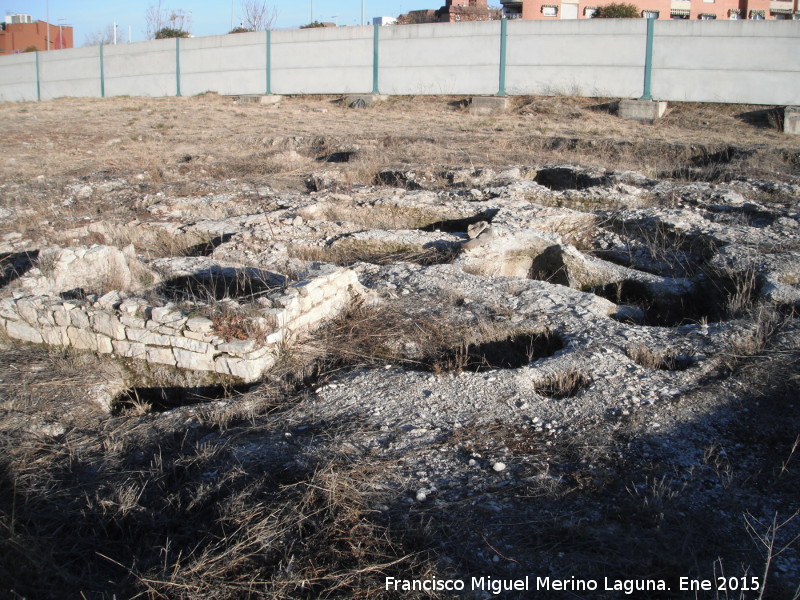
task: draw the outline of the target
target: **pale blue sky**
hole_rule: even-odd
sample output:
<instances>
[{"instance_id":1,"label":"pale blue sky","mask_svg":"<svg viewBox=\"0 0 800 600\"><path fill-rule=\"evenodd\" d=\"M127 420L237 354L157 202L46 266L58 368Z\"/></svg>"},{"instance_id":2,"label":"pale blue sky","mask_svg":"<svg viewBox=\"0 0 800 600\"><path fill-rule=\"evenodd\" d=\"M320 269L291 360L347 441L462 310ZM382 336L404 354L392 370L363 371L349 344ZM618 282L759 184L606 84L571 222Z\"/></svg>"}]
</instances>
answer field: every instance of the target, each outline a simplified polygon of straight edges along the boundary
<instances>
[{"instance_id":1,"label":"pale blue sky","mask_svg":"<svg viewBox=\"0 0 800 600\"><path fill-rule=\"evenodd\" d=\"M83 46L86 36L100 30L115 21L126 37L130 25L133 42L145 40L145 14L148 7L156 1L115 0L4 0L4 14L15 13L31 14L35 20L45 20L48 6L50 22L57 25L61 17L64 23L74 26L75 46ZM361 0L274 0L270 3L277 8L279 14L274 28L293 28L310 22L312 3L314 20L337 22L341 25L359 25L361 21ZM230 31L232 0L162 0L162 6L171 9L181 9L192 14L192 33L197 36L218 35ZM371 23L373 16L395 16L413 9L436 8L444 4L444 0L364 0L366 23ZM237 26L240 0L235 0Z\"/></svg>"}]
</instances>

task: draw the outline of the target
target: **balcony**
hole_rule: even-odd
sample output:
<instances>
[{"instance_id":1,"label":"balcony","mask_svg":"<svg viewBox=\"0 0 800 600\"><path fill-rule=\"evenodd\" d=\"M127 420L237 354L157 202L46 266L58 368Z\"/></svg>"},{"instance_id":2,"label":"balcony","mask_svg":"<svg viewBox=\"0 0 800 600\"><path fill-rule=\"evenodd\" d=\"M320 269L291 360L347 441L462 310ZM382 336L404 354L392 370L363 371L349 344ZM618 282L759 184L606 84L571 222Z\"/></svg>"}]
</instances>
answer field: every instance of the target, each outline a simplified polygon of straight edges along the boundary
<instances>
[{"instance_id":1,"label":"balcony","mask_svg":"<svg viewBox=\"0 0 800 600\"><path fill-rule=\"evenodd\" d=\"M774 14L788 14L792 13L794 8L794 4L793 0L770 0L770 12Z\"/></svg>"},{"instance_id":2,"label":"balcony","mask_svg":"<svg viewBox=\"0 0 800 600\"><path fill-rule=\"evenodd\" d=\"M523 0L500 0L500 2L504 8L519 8L521 11Z\"/></svg>"},{"instance_id":3,"label":"balcony","mask_svg":"<svg viewBox=\"0 0 800 600\"><path fill-rule=\"evenodd\" d=\"M689 11L691 8L691 0L671 0L670 7L671 11Z\"/></svg>"}]
</instances>

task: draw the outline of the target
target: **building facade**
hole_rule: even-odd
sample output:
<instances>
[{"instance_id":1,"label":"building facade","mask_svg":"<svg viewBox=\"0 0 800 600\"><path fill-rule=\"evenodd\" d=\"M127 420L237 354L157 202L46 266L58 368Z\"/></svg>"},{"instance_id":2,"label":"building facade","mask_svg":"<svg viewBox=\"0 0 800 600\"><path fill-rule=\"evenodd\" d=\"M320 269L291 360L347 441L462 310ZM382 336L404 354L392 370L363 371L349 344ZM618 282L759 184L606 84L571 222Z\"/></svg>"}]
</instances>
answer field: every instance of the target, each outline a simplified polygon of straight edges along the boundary
<instances>
[{"instance_id":1,"label":"building facade","mask_svg":"<svg viewBox=\"0 0 800 600\"><path fill-rule=\"evenodd\" d=\"M49 24L43 21L33 21L29 15L8 15L0 26L0 55L15 54L35 49L40 51L73 48L73 26ZM48 46L48 27L49 29L49 49Z\"/></svg>"},{"instance_id":2,"label":"building facade","mask_svg":"<svg viewBox=\"0 0 800 600\"><path fill-rule=\"evenodd\" d=\"M735 20L740 19L763 20L787 19L800 20L800 7L797 0L501 0L504 18L539 19L589 19L599 7L618 2L633 4L639 8L642 16L647 18L668 19L716 19Z\"/></svg>"}]
</instances>

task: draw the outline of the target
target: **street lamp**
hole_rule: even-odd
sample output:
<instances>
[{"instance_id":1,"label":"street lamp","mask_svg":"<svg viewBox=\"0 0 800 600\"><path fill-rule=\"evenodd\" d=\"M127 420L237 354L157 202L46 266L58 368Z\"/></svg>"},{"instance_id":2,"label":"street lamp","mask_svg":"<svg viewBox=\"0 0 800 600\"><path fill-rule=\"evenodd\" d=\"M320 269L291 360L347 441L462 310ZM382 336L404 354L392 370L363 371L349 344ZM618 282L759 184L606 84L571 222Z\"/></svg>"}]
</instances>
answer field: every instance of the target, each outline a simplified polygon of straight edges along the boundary
<instances>
[{"instance_id":1,"label":"street lamp","mask_svg":"<svg viewBox=\"0 0 800 600\"><path fill-rule=\"evenodd\" d=\"M362 0L361 5L361 26L365 25L365 0Z\"/></svg>"},{"instance_id":2,"label":"street lamp","mask_svg":"<svg viewBox=\"0 0 800 600\"><path fill-rule=\"evenodd\" d=\"M46 0L46 12L47 34L47 46L46 50L49 51L50 49L50 34L49 11L49 0Z\"/></svg>"},{"instance_id":3,"label":"street lamp","mask_svg":"<svg viewBox=\"0 0 800 600\"><path fill-rule=\"evenodd\" d=\"M312 23L314 22L313 13L313 0L310 0L310 16L311 18L310 23Z\"/></svg>"},{"instance_id":4,"label":"street lamp","mask_svg":"<svg viewBox=\"0 0 800 600\"><path fill-rule=\"evenodd\" d=\"M66 20L63 17L58 19L59 25L59 49L63 49L63 22Z\"/></svg>"}]
</instances>

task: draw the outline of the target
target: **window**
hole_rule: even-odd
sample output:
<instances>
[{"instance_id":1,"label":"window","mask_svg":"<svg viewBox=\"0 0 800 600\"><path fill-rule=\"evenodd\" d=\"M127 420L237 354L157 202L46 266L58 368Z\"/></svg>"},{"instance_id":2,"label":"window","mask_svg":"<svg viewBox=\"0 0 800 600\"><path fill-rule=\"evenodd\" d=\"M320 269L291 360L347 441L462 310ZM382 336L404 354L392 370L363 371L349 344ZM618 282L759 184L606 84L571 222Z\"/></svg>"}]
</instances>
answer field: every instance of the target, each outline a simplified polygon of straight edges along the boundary
<instances>
[{"instance_id":1,"label":"window","mask_svg":"<svg viewBox=\"0 0 800 600\"><path fill-rule=\"evenodd\" d=\"M765 18L765 11L761 10L751 10L749 14L749 18L752 20L764 20Z\"/></svg>"},{"instance_id":2,"label":"window","mask_svg":"<svg viewBox=\"0 0 800 600\"><path fill-rule=\"evenodd\" d=\"M549 17L553 17L557 16L558 12L558 7L551 5L543 5L541 10L543 15Z\"/></svg>"},{"instance_id":3,"label":"window","mask_svg":"<svg viewBox=\"0 0 800 600\"><path fill-rule=\"evenodd\" d=\"M670 18L676 20L689 19L690 14L690 10L680 9L672 9L670 12Z\"/></svg>"},{"instance_id":4,"label":"window","mask_svg":"<svg viewBox=\"0 0 800 600\"><path fill-rule=\"evenodd\" d=\"M713 20L717 19L715 14L706 13L702 13L697 17L701 20Z\"/></svg>"},{"instance_id":5,"label":"window","mask_svg":"<svg viewBox=\"0 0 800 600\"><path fill-rule=\"evenodd\" d=\"M584 10L584 17L587 18L592 18L598 10L597 7L585 7Z\"/></svg>"}]
</instances>

